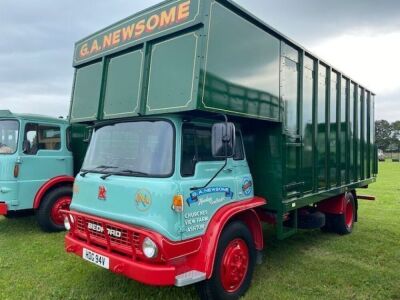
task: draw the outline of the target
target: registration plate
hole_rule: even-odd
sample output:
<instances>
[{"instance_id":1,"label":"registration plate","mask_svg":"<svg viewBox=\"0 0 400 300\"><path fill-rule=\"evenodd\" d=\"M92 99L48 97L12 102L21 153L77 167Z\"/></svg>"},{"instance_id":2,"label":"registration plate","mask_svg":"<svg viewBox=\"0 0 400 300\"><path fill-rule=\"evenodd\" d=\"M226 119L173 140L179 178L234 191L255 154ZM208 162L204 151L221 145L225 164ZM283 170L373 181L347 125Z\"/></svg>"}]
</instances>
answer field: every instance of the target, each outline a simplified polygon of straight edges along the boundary
<instances>
[{"instance_id":1,"label":"registration plate","mask_svg":"<svg viewBox=\"0 0 400 300\"><path fill-rule=\"evenodd\" d=\"M84 259L97 265L106 269L109 269L109 258L94 252L85 248L83 248L83 252L82 255L83 259Z\"/></svg>"}]
</instances>

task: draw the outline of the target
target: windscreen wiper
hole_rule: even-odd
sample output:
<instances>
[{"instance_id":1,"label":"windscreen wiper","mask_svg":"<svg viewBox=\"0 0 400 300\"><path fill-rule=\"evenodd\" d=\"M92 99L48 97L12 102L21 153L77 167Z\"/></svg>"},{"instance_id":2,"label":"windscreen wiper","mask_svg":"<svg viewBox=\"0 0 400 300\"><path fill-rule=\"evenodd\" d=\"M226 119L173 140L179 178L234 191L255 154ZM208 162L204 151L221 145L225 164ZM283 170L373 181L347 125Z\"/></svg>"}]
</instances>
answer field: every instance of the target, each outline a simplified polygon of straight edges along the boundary
<instances>
[{"instance_id":1,"label":"windscreen wiper","mask_svg":"<svg viewBox=\"0 0 400 300\"><path fill-rule=\"evenodd\" d=\"M85 170L81 173L80 174L81 177L84 177L89 173L96 171L97 169L101 169L98 171L102 171L108 169L114 169L118 167L111 166L101 165L99 166L98 166L93 169L89 170Z\"/></svg>"},{"instance_id":2,"label":"windscreen wiper","mask_svg":"<svg viewBox=\"0 0 400 300\"><path fill-rule=\"evenodd\" d=\"M125 174L135 175L142 176L149 176L150 174L144 172L129 170L131 169L125 169L127 170L122 170L114 172L109 173L102 176L100 178L104 180L109 177L114 175Z\"/></svg>"}]
</instances>

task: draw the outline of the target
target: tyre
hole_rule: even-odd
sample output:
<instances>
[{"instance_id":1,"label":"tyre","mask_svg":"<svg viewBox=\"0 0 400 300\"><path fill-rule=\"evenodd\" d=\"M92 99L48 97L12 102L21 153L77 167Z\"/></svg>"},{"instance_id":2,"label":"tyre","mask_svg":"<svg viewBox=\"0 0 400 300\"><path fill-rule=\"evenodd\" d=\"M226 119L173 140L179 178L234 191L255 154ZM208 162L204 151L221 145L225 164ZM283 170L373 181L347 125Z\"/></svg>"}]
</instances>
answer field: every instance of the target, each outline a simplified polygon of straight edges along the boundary
<instances>
[{"instance_id":1,"label":"tyre","mask_svg":"<svg viewBox=\"0 0 400 300\"><path fill-rule=\"evenodd\" d=\"M59 210L68 209L72 199L72 187L68 186L63 186L55 189L49 192L43 199L37 212L37 219L39 224L43 231L50 232L55 232L65 230L64 225L64 219Z\"/></svg>"},{"instance_id":2,"label":"tyre","mask_svg":"<svg viewBox=\"0 0 400 300\"><path fill-rule=\"evenodd\" d=\"M248 289L250 285L254 269L256 257L256 251L252 235L246 225L241 222L231 222L223 231L218 243L213 272L211 278L197 284L197 290L201 299L225 299L229 300L234 299L239 299Z\"/></svg>"},{"instance_id":3,"label":"tyre","mask_svg":"<svg viewBox=\"0 0 400 300\"><path fill-rule=\"evenodd\" d=\"M330 220L332 231L338 234L344 235L346 234L350 234L353 230L356 212L356 208L355 201L354 197L352 193L346 193L345 196L345 209L343 214L331 215L331 220Z\"/></svg>"}]
</instances>

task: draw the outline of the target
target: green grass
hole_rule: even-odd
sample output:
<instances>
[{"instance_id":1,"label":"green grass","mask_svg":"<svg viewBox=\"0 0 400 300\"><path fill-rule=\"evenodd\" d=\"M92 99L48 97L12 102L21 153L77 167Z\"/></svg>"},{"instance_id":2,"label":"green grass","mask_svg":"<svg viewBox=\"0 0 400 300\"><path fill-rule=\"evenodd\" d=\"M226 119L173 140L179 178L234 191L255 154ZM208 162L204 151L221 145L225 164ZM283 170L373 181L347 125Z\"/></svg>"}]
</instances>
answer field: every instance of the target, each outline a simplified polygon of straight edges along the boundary
<instances>
[{"instance_id":1,"label":"green grass","mask_svg":"<svg viewBox=\"0 0 400 300\"><path fill-rule=\"evenodd\" d=\"M360 201L359 220L352 234L347 236L338 236L334 234L324 234L318 230L302 231L293 237L283 241L277 241L269 230L265 235L264 263L256 267L252 285L244 299L400 299L400 163L380 163L380 172L377 183L371 185L369 190L361 190L360 193L367 193L377 196L377 202ZM34 217L7 219L0 217L0 299L184 299L197 298L193 287L181 288L156 288L143 285L90 264L73 255L65 254L63 246L64 233L54 234L45 234L39 230Z\"/></svg>"}]
</instances>

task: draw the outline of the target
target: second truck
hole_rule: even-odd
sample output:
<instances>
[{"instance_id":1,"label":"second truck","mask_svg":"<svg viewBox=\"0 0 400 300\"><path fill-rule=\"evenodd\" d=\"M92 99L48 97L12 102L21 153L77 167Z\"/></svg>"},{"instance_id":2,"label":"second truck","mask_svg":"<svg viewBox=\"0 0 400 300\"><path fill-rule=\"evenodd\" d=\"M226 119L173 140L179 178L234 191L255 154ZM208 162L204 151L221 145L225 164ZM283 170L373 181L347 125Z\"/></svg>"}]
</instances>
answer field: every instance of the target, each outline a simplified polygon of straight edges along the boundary
<instances>
[{"instance_id":1,"label":"second truck","mask_svg":"<svg viewBox=\"0 0 400 300\"><path fill-rule=\"evenodd\" d=\"M28 212L35 212L40 226L44 231L57 231L64 230L63 216L60 211L68 208L72 198L72 189L74 177L79 170L84 156L87 144L83 142L86 127L78 124L71 126L67 120L45 116L30 114L18 114L5 110L0 110L0 214L9 217Z\"/></svg>"}]
</instances>

